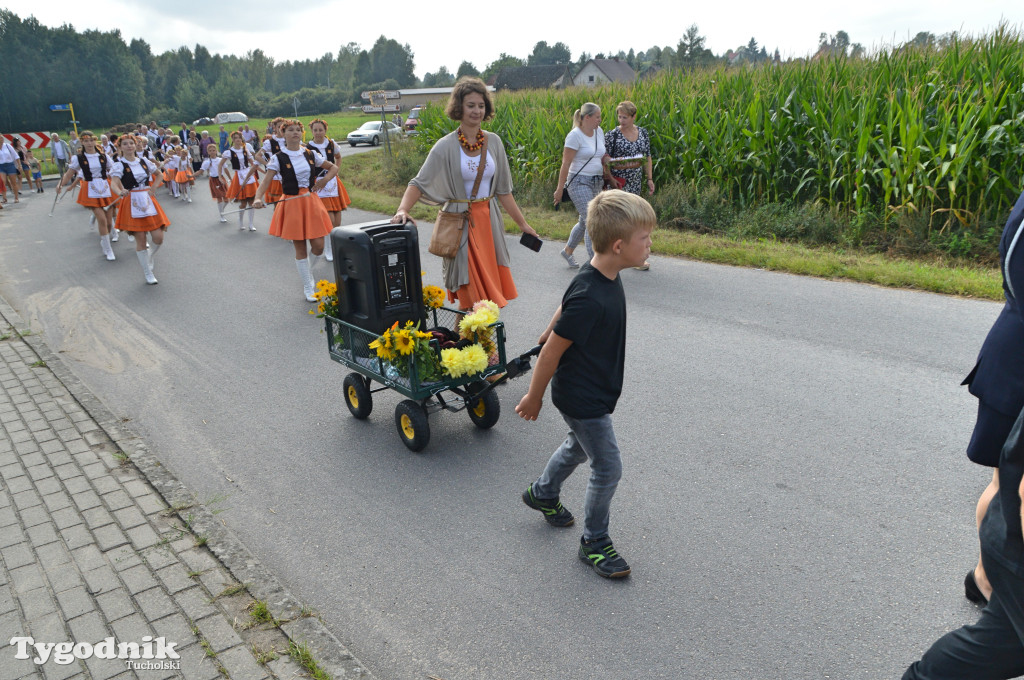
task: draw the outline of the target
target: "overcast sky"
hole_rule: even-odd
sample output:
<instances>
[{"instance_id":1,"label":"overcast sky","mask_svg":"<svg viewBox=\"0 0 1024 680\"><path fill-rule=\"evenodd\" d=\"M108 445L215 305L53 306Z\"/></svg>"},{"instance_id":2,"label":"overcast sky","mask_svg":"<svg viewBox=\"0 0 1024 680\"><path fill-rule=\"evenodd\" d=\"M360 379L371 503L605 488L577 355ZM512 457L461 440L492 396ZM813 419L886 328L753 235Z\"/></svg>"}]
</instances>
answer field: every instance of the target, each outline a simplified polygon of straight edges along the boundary
<instances>
[{"instance_id":1,"label":"overcast sky","mask_svg":"<svg viewBox=\"0 0 1024 680\"><path fill-rule=\"evenodd\" d=\"M592 54L647 49L655 45L675 47L688 25L697 24L709 47L716 55L747 43L752 36L771 53L777 47L784 58L804 56L816 50L819 33L843 30L868 49L906 41L922 30L938 35L952 31L975 34L990 32L1004 19L1019 29L1024 15L1013 11L1014 2L989 0L962 2L941 0L860 0L852 2L739 0L706 3L638 2L597 0L557 4L542 0L485 1L464 5L403 0L364 2L358 0L284 3L277 0L249 0L239 12L240 3L187 0L144 2L121 0L91 0L86 3L57 0L6 0L4 7L24 19L33 15L46 26L73 25L78 31L120 29L126 43L133 38L144 38L156 53L200 43L213 53L242 55L258 47L276 61L315 59L352 41L368 50L381 34L411 47L418 77L445 65L453 74L464 59L481 70L503 52L525 58L539 40L567 43L575 60L584 51Z\"/></svg>"}]
</instances>

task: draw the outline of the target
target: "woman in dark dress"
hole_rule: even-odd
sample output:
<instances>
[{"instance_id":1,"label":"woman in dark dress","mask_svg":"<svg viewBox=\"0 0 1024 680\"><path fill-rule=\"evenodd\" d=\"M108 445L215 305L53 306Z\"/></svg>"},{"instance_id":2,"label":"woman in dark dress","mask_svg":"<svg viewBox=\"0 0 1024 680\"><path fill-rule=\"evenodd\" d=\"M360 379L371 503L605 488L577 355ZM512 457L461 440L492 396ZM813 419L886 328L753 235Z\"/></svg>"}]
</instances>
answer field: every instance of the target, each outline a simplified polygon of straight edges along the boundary
<instances>
[{"instance_id":1,"label":"woman in dark dress","mask_svg":"<svg viewBox=\"0 0 1024 680\"><path fill-rule=\"evenodd\" d=\"M646 129L635 125L637 106L629 100L620 103L616 108L618 126L605 133L605 147L608 161L605 174L606 178L611 177L625 183L622 188L626 191L640 196L642 188L646 187L648 196L654 194L653 168L650 139ZM649 269L649 261L634 269L645 271Z\"/></svg>"}]
</instances>

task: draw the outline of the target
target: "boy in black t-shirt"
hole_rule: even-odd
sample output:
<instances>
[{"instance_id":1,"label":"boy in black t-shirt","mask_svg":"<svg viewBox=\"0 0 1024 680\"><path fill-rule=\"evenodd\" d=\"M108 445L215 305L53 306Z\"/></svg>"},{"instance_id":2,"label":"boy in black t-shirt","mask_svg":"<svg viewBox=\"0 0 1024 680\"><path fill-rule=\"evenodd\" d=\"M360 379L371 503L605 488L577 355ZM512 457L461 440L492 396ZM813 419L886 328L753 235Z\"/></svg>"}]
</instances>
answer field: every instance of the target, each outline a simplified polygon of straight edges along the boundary
<instances>
[{"instance_id":1,"label":"boy in black t-shirt","mask_svg":"<svg viewBox=\"0 0 1024 680\"><path fill-rule=\"evenodd\" d=\"M650 252L651 234L656 224L655 212L643 198L620 190L602 192L588 205L588 227L595 252L593 259L582 267L569 286L557 311L538 342L544 343L531 379L529 390L515 410L525 420L537 420L547 383L552 382L552 401L570 428L567 438L553 454L540 478L523 493L523 501L530 507L542 512L547 523L564 528L574 524L574 516L559 503L560 487L578 465L590 459L591 473L585 498L585 525L578 556L603 577L620 578L630 574L630 567L614 548L608 532L611 501L621 475L621 460L610 418L622 389L625 354L626 307L619 271L644 264Z\"/></svg>"}]
</instances>

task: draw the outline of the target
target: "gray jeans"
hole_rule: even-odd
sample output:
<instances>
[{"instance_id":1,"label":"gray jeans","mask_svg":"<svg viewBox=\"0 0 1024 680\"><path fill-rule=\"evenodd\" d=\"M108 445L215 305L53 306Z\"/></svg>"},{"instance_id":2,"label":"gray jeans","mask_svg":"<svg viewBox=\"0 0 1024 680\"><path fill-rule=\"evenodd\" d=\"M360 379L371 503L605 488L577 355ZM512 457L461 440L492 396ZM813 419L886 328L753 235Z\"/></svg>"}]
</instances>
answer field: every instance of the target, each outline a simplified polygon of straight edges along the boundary
<instances>
[{"instance_id":1,"label":"gray jeans","mask_svg":"<svg viewBox=\"0 0 1024 680\"><path fill-rule=\"evenodd\" d=\"M613 429L610 415L589 419L576 419L561 413L570 430L565 440L550 458L543 473L533 486L533 493L537 499L553 500L558 498L564 482L580 464L590 460L591 473L587 487L584 508L584 539L588 541L608 536L610 505L622 473L621 457Z\"/></svg>"},{"instance_id":2,"label":"gray jeans","mask_svg":"<svg viewBox=\"0 0 1024 680\"><path fill-rule=\"evenodd\" d=\"M570 197L579 215L579 219L571 232L565 249L573 249L578 246L582 239L585 243L589 257L592 258L594 254L589 233L586 228L587 209L590 201L602 190L604 177L592 175L580 175L570 182L568 189Z\"/></svg>"}]
</instances>

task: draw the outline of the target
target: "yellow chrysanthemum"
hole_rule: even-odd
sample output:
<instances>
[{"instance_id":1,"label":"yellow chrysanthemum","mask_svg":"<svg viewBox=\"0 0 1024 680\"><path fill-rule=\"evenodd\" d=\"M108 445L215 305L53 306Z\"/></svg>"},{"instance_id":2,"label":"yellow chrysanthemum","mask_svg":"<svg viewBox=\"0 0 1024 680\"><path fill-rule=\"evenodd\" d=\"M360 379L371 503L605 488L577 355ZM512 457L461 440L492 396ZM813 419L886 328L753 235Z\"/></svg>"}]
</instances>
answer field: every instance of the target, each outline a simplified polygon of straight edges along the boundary
<instances>
[{"instance_id":1,"label":"yellow chrysanthemum","mask_svg":"<svg viewBox=\"0 0 1024 680\"><path fill-rule=\"evenodd\" d=\"M471 375L479 372L488 367L488 359L487 355L480 344L473 344L462 349L462 359L464 370L467 375Z\"/></svg>"},{"instance_id":2,"label":"yellow chrysanthemum","mask_svg":"<svg viewBox=\"0 0 1024 680\"><path fill-rule=\"evenodd\" d=\"M453 348L450 348L441 350L441 363L443 370L453 378L460 378L465 372L463 365L463 356L461 350Z\"/></svg>"}]
</instances>

